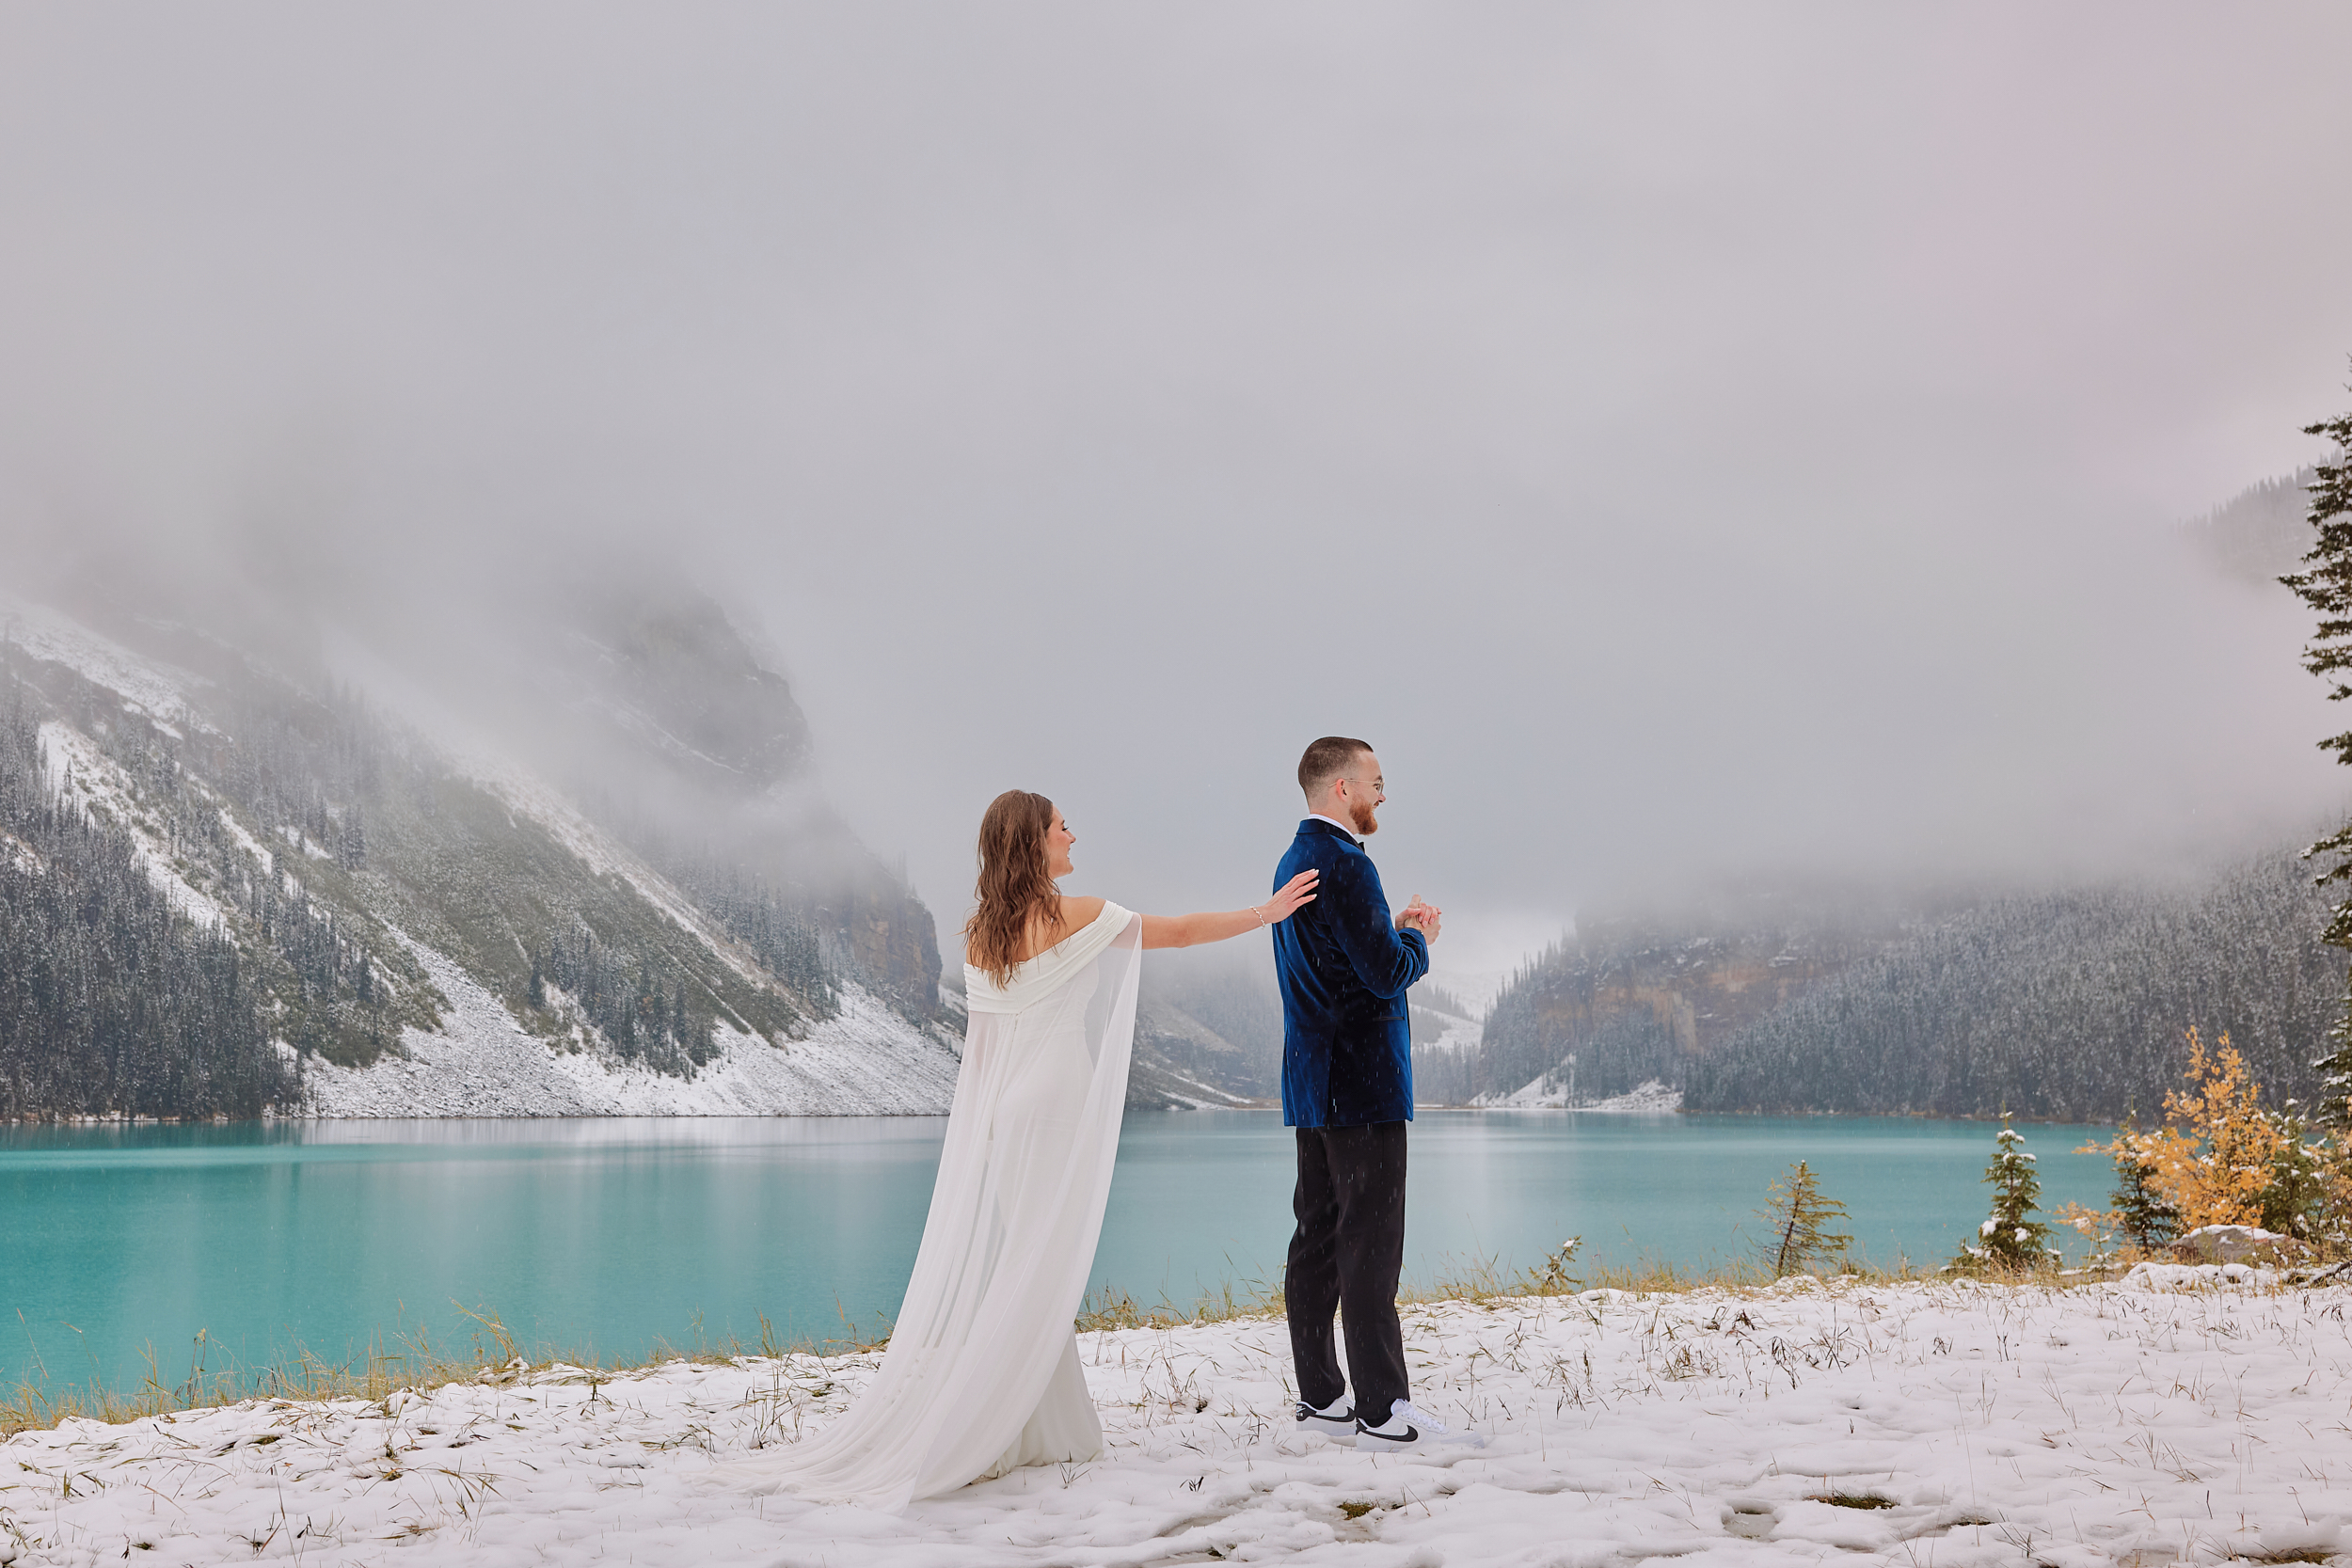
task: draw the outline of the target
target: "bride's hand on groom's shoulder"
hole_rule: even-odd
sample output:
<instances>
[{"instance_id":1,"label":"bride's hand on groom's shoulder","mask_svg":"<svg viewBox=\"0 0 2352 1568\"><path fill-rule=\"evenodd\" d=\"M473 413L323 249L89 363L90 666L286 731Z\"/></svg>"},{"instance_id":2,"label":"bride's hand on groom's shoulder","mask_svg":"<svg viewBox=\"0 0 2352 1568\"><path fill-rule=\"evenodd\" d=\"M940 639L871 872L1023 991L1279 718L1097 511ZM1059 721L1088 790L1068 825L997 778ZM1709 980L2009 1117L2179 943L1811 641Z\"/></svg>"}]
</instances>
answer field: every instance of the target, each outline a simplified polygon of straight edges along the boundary
<instances>
[{"instance_id":1,"label":"bride's hand on groom's shoulder","mask_svg":"<svg viewBox=\"0 0 2352 1568\"><path fill-rule=\"evenodd\" d=\"M1168 917L1142 915L1141 946L1146 949L1189 946L1197 943L1222 942L1279 924L1314 897L1319 873L1309 869L1294 877L1266 902L1241 910Z\"/></svg>"},{"instance_id":2,"label":"bride's hand on groom's shoulder","mask_svg":"<svg viewBox=\"0 0 2352 1568\"><path fill-rule=\"evenodd\" d=\"M1267 903L1260 907L1267 925L1279 924L1315 897L1315 890L1320 872L1311 869L1299 873L1283 885Z\"/></svg>"}]
</instances>

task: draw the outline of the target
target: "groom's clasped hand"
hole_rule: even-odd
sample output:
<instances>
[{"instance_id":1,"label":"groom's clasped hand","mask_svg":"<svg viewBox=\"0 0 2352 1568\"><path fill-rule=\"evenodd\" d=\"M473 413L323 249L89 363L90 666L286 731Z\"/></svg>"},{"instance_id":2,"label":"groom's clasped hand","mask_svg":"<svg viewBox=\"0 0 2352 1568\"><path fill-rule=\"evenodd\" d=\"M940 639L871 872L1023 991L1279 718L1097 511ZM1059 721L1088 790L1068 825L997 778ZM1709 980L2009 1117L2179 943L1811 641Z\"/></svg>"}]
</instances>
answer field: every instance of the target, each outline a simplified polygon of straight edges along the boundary
<instances>
[{"instance_id":1,"label":"groom's clasped hand","mask_svg":"<svg viewBox=\"0 0 2352 1568\"><path fill-rule=\"evenodd\" d=\"M1416 894L1405 908L1397 913L1394 924L1398 930L1412 928L1420 930L1426 940L1435 941L1438 935L1441 918L1441 910L1426 903Z\"/></svg>"}]
</instances>

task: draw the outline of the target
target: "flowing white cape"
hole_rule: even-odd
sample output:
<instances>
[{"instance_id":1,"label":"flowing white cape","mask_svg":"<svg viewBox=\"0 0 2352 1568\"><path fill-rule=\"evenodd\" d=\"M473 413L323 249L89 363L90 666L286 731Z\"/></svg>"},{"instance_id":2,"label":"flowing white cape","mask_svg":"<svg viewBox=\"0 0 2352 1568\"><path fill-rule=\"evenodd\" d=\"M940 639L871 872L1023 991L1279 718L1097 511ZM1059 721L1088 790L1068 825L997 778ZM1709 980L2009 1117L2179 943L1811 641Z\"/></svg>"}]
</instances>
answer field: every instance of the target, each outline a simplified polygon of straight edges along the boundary
<instances>
[{"instance_id":1,"label":"flowing white cape","mask_svg":"<svg viewBox=\"0 0 2352 1568\"><path fill-rule=\"evenodd\" d=\"M755 1487L891 1511L1023 1465L1098 1457L1103 1434L1079 1365L1073 1323L1084 1296L1111 1181L1130 1064L1140 963L1141 917L1107 902L1096 921L1017 968L1002 989L967 965L968 1032L930 1208L912 1276L876 1378L847 1412L818 1433L756 1465Z\"/></svg>"}]
</instances>

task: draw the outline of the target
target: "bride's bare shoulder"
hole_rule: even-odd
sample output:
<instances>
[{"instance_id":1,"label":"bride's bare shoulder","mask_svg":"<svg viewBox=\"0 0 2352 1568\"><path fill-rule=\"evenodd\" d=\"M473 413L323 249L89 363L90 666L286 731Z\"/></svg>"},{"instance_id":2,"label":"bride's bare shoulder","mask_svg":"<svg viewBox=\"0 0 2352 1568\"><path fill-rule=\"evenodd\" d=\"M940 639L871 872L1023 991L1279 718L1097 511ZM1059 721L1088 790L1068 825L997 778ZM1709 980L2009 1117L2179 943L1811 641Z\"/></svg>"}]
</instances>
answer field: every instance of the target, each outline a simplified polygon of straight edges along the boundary
<instances>
[{"instance_id":1,"label":"bride's bare shoulder","mask_svg":"<svg viewBox=\"0 0 2352 1568\"><path fill-rule=\"evenodd\" d=\"M1041 917L1033 921L1019 961L1025 962L1041 952L1092 924L1102 913L1107 900L1098 896L1060 897L1058 908L1062 925L1047 929ZM968 941L965 949L965 961L968 965L977 961Z\"/></svg>"}]
</instances>

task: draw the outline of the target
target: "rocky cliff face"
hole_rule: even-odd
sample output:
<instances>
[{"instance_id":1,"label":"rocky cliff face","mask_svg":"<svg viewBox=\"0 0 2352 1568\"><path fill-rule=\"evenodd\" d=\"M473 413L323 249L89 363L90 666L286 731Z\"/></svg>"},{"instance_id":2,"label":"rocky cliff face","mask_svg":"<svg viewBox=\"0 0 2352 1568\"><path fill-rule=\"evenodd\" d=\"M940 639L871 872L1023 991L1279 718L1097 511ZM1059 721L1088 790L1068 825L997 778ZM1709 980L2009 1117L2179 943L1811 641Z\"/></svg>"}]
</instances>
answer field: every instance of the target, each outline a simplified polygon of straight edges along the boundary
<instances>
[{"instance_id":1,"label":"rocky cliff face","mask_svg":"<svg viewBox=\"0 0 2352 1568\"><path fill-rule=\"evenodd\" d=\"M1488 1103L1531 1091L1550 1097L1567 1089L1571 1072L1579 1100L1626 1093L1651 1080L1679 1086L1694 1063L1717 1046L1899 938L1905 927L1899 914L1862 918L1766 911L1739 918L1598 920L1534 959L1498 997L1475 1046L1416 1053L1417 1094L1427 1103Z\"/></svg>"},{"instance_id":2,"label":"rocky cliff face","mask_svg":"<svg viewBox=\"0 0 2352 1568\"><path fill-rule=\"evenodd\" d=\"M562 610L564 634L538 679L580 732L569 737L579 754L596 758L637 757L647 770L723 798L748 800L804 778L814 758L805 717L783 676L766 668L715 600L672 583L626 592L606 587Z\"/></svg>"},{"instance_id":3,"label":"rocky cliff face","mask_svg":"<svg viewBox=\"0 0 2352 1568\"><path fill-rule=\"evenodd\" d=\"M567 781L589 813L655 862L693 881L719 861L731 875L754 879L789 902L818 932L829 960L919 1022L936 1019L940 961L933 920L912 890L866 848L812 784L814 748L804 715L784 677L765 666L749 640L712 598L675 583L658 583L628 592L609 587L580 595L552 616L564 628L553 658L543 668L528 666L539 715L526 727L546 765Z\"/></svg>"}]
</instances>

